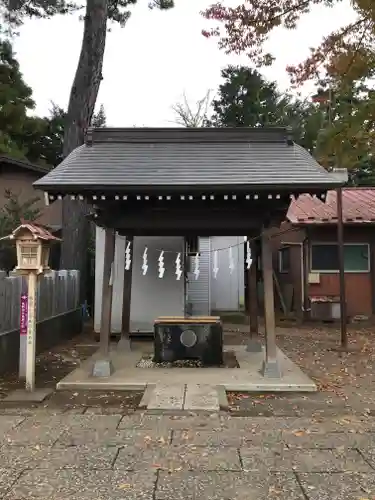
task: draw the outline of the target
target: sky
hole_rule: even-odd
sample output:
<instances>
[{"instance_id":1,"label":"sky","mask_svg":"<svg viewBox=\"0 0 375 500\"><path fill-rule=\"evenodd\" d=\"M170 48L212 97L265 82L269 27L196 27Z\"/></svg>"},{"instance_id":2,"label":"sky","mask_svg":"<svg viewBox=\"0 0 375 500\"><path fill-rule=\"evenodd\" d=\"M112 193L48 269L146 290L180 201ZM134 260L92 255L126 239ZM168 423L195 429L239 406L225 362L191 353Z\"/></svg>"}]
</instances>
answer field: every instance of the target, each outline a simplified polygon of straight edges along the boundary
<instances>
[{"instance_id":1,"label":"sky","mask_svg":"<svg viewBox=\"0 0 375 500\"><path fill-rule=\"evenodd\" d=\"M217 47L217 40L204 38L200 31L208 25L199 12L213 0L175 0L176 7L169 11L148 10L148 0L138 0L138 5L132 8L132 16L124 29L114 25L107 38L102 81L97 103L104 105L107 117L107 125L116 127L139 126L176 126L173 105L181 101L185 92L191 107L210 90L214 93L221 81L220 71L229 64L250 64L246 56L227 55ZM16 54L26 82L32 87L36 106L35 113L42 117L48 114L52 101L66 109L81 46L83 24L76 15L54 17L48 20L30 20L25 23L14 43ZM297 63L308 55L309 47L317 45L326 34L352 20L353 16L348 0L331 10L317 5L310 14L302 19L296 31L278 30L273 34L268 46L277 59L273 66L263 71L265 77L277 81L281 89L288 89L289 83L285 68L289 64ZM301 90L308 96L313 90L310 85Z\"/></svg>"}]
</instances>

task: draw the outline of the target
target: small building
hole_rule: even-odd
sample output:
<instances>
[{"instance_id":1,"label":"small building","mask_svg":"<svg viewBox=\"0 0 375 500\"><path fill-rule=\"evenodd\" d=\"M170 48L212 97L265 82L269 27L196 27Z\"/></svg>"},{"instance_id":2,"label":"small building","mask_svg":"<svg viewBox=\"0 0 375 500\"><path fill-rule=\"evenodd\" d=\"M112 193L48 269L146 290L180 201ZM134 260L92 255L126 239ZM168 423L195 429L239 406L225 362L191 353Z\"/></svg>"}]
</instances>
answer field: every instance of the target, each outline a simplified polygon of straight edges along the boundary
<instances>
[{"instance_id":1,"label":"small building","mask_svg":"<svg viewBox=\"0 0 375 500\"><path fill-rule=\"evenodd\" d=\"M33 221L47 227L56 235L61 230L62 214L62 205L60 199L46 206L44 192L34 187L33 183L48 173L50 169L46 166L38 165L29 162L25 160L16 159L5 155L0 155L0 213L5 213L7 205L16 201L21 205L34 201L31 207L32 210L38 210L39 216ZM2 246L0 249L0 268L9 271L16 265L14 252L9 252ZM58 268L60 256L60 245L55 245L51 253L51 264L54 269ZM28 214L20 214L24 217ZM0 233L0 237L5 235Z\"/></svg>"},{"instance_id":2,"label":"small building","mask_svg":"<svg viewBox=\"0 0 375 500\"><path fill-rule=\"evenodd\" d=\"M84 200L92 206L92 218L103 231L103 251L96 255L103 255L100 334L102 359L95 361L98 365L107 367L99 373L109 373L109 341L116 275L121 274L122 290L118 297L118 307L122 312L122 333L125 338L132 329L131 320L132 310L147 311L147 319L165 315L172 316L187 311L186 290L189 294L189 274L200 277L201 257L213 253L191 248L188 240L211 236L229 236L246 235L249 239L261 242L266 338L262 373L268 377L280 377L276 346L272 258L269 230L285 220L291 197L307 192L313 195L324 196L327 190L336 188L342 183L322 167L301 147L293 142L287 128L223 128L117 129L88 129L84 144L73 151L62 163L34 185L45 192L49 200L61 199L68 194L73 200ZM116 249L124 255L125 267L115 265ZM116 234L124 236L121 248L116 241ZM143 280L142 290L132 285ZM173 287L161 284L163 280L174 283ZM251 314L252 321L257 320L257 314ZM162 237L166 245L160 248ZM152 244L145 244L153 236Z\"/></svg>"},{"instance_id":3,"label":"small building","mask_svg":"<svg viewBox=\"0 0 375 500\"><path fill-rule=\"evenodd\" d=\"M15 159L1 154L0 159L0 209L7 203L7 193L9 192L18 199L20 203L24 203L33 199L35 199L34 207L40 210L40 216L36 222L47 226L55 231L61 229L62 208L59 200L46 206L44 200L44 193L40 190L34 187L33 183L48 173L50 168L46 166L36 165L24 160Z\"/></svg>"},{"instance_id":4,"label":"small building","mask_svg":"<svg viewBox=\"0 0 375 500\"><path fill-rule=\"evenodd\" d=\"M273 236L274 254L274 264L286 302L298 317L327 320L340 318L339 293L340 295L337 232L337 191L328 191L325 202L305 193L292 202L287 214L287 220ZM361 316L370 317L375 311L375 188L343 188L344 254L347 313L349 317Z\"/></svg>"}]
</instances>

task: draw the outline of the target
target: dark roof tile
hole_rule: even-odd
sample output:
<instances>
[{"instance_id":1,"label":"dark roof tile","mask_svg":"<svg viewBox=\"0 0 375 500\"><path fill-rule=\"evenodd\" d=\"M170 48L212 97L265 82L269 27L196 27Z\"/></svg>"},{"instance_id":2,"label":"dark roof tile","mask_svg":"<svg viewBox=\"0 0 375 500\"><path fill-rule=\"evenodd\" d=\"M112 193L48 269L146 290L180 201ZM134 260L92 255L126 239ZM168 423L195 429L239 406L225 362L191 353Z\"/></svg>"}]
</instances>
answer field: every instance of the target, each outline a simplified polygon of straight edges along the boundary
<instances>
[{"instance_id":1,"label":"dark roof tile","mask_svg":"<svg viewBox=\"0 0 375 500\"><path fill-rule=\"evenodd\" d=\"M247 129L210 129L174 129L173 135L170 129L133 129L117 130L113 140L106 129L92 132L92 145L84 145L74 150L60 165L33 185L47 189L56 189L60 186L96 187L175 186L229 186L246 185L250 187L277 186L306 187L334 187L338 182L311 157L309 153L301 147L287 140L287 135L284 129L259 130ZM215 134L222 138L219 142L214 140ZM168 130L172 137L168 141ZM190 133L191 141L187 140Z\"/></svg>"}]
</instances>

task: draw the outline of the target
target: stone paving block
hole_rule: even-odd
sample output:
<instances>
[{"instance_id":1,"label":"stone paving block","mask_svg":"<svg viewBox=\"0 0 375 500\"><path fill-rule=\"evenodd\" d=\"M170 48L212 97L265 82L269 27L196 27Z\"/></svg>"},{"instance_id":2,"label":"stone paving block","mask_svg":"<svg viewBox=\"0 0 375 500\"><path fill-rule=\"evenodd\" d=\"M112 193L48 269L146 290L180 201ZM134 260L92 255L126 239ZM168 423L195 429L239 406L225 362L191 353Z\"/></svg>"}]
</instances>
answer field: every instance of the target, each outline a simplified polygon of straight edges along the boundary
<instances>
[{"instance_id":1,"label":"stone paving block","mask_svg":"<svg viewBox=\"0 0 375 500\"><path fill-rule=\"evenodd\" d=\"M322 434L336 432L347 432L351 433L360 432L375 432L375 418L352 416L354 415L348 415L336 418L327 418L287 417L272 417L272 429L287 432L305 431ZM270 427L270 417L249 417L221 416L223 427L230 429L245 430L258 432L259 431L267 431Z\"/></svg>"},{"instance_id":2,"label":"stone paving block","mask_svg":"<svg viewBox=\"0 0 375 500\"><path fill-rule=\"evenodd\" d=\"M162 409L160 410L169 409L182 410L184 401L185 389L185 385L181 384L177 385L166 385L158 384L151 395L147 409Z\"/></svg>"},{"instance_id":3,"label":"stone paving block","mask_svg":"<svg viewBox=\"0 0 375 500\"><path fill-rule=\"evenodd\" d=\"M161 415L139 414L124 416L120 422L118 428L121 429L128 429L136 426L145 429L171 429L176 430L205 429L213 431L221 430L222 429L220 417L216 412L208 415Z\"/></svg>"},{"instance_id":4,"label":"stone paving block","mask_svg":"<svg viewBox=\"0 0 375 500\"><path fill-rule=\"evenodd\" d=\"M293 470L299 472L344 472L348 471L359 472L370 472L371 468L357 451L349 449L340 453L333 450L327 450L313 449L305 450L297 449L291 450L289 449L277 450L269 448L259 448L254 447L246 449L240 448L240 454L244 470L249 471L259 471L268 470L272 472L277 471L281 472Z\"/></svg>"},{"instance_id":5,"label":"stone paving block","mask_svg":"<svg viewBox=\"0 0 375 500\"><path fill-rule=\"evenodd\" d=\"M375 469L375 446L367 447L363 446L359 448L360 453L373 469Z\"/></svg>"},{"instance_id":6,"label":"stone paving block","mask_svg":"<svg viewBox=\"0 0 375 500\"><path fill-rule=\"evenodd\" d=\"M282 433L282 440L289 448L302 448L306 449L319 448L324 449L351 448L355 448L364 443L368 442L368 435L366 434L335 433L319 434L315 433L307 434L301 431L298 431L294 433Z\"/></svg>"},{"instance_id":7,"label":"stone paving block","mask_svg":"<svg viewBox=\"0 0 375 500\"><path fill-rule=\"evenodd\" d=\"M109 407L106 406L102 407L88 407L85 412L85 415L118 415L122 416L127 410L125 408L119 407Z\"/></svg>"},{"instance_id":8,"label":"stone paving block","mask_svg":"<svg viewBox=\"0 0 375 500\"><path fill-rule=\"evenodd\" d=\"M15 427L19 425L24 421L25 417L21 417L13 415L0 415L0 438L7 432Z\"/></svg>"},{"instance_id":9,"label":"stone paving block","mask_svg":"<svg viewBox=\"0 0 375 500\"><path fill-rule=\"evenodd\" d=\"M38 445L19 446L5 445L0 448L0 455L2 460L4 464L6 463L8 467L22 470L28 468L34 468L40 462L47 451L51 448L47 446L42 446Z\"/></svg>"},{"instance_id":10,"label":"stone paving block","mask_svg":"<svg viewBox=\"0 0 375 500\"><path fill-rule=\"evenodd\" d=\"M318 430L320 427L313 424L311 419L307 419L292 417L272 417L272 425L270 426L270 417L238 417L228 415L230 416L221 416L222 426L228 429L237 430L241 430L251 432L256 432L269 431L270 427L275 431L279 430L296 429L308 429L310 428Z\"/></svg>"},{"instance_id":11,"label":"stone paving block","mask_svg":"<svg viewBox=\"0 0 375 500\"><path fill-rule=\"evenodd\" d=\"M63 410L64 415L66 415L81 414L86 413L87 408L86 406L82 406L80 407L75 407L67 408L64 412Z\"/></svg>"},{"instance_id":12,"label":"stone paving block","mask_svg":"<svg viewBox=\"0 0 375 500\"><path fill-rule=\"evenodd\" d=\"M9 464L7 468L8 469L0 468L0 498L2 499L11 486L15 483L22 472L22 469L12 469ZM4 464L3 459L2 462Z\"/></svg>"},{"instance_id":13,"label":"stone paving block","mask_svg":"<svg viewBox=\"0 0 375 500\"><path fill-rule=\"evenodd\" d=\"M249 446L273 446L281 443L281 432L270 430L268 432L250 433L243 430L239 431L225 429L218 432L213 432L210 430L194 431L174 431L173 436L173 445L186 444L198 446L228 446L232 447Z\"/></svg>"},{"instance_id":14,"label":"stone paving block","mask_svg":"<svg viewBox=\"0 0 375 500\"><path fill-rule=\"evenodd\" d=\"M24 422L18 427L9 431L3 435L2 444L5 444L19 446L25 445L29 446L38 445L45 445L52 446L57 440L63 431L63 427L54 422L50 425L37 425L24 427Z\"/></svg>"},{"instance_id":15,"label":"stone paving block","mask_svg":"<svg viewBox=\"0 0 375 500\"><path fill-rule=\"evenodd\" d=\"M347 473L341 473L333 474L323 473L315 474L297 473L298 477L308 500L372 500L375 496L375 474Z\"/></svg>"},{"instance_id":16,"label":"stone paving block","mask_svg":"<svg viewBox=\"0 0 375 500\"><path fill-rule=\"evenodd\" d=\"M108 415L110 416L96 415L62 414L56 415L39 415L28 417L18 426L4 435L3 439L3 443L18 445L32 445L36 444L47 445L53 445L64 431L69 432L82 429L93 430L102 430L110 429L115 430L122 416L120 415Z\"/></svg>"},{"instance_id":17,"label":"stone paving block","mask_svg":"<svg viewBox=\"0 0 375 500\"><path fill-rule=\"evenodd\" d=\"M229 472L210 472L204 473L183 471L171 473L160 472L155 496L155 500L230 500L269 500L274 498L278 500L305 500L302 492L293 474L253 474Z\"/></svg>"},{"instance_id":18,"label":"stone paving block","mask_svg":"<svg viewBox=\"0 0 375 500\"><path fill-rule=\"evenodd\" d=\"M86 413L82 415L64 415L62 421L62 425L65 427L77 427L91 429L116 429L123 415L100 415L86 414Z\"/></svg>"},{"instance_id":19,"label":"stone paving block","mask_svg":"<svg viewBox=\"0 0 375 500\"><path fill-rule=\"evenodd\" d=\"M0 450L1 458L9 467L23 469L29 468L52 469L74 468L97 469L111 469L118 451L116 447L95 448L89 447L52 448L44 446L3 446Z\"/></svg>"},{"instance_id":20,"label":"stone paving block","mask_svg":"<svg viewBox=\"0 0 375 500\"><path fill-rule=\"evenodd\" d=\"M121 446L131 444L138 446L155 446L169 444L171 435L171 431L163 430L158 431L146 430L126 430L104 429L95 430L93 429L83 429L73 428L69 431L64 431L58 440L57 446L91 446L95 445L99 447L106 446Z\"/></svg>"},{"instance_id":21,"label":"stone paving block","mask_svg":"<svg viewBox=\"0 0 375 500\"><path fill-rule=\"evenodd\" d=\"M220 407L219 406L218 392L216 387L210 385L202 384L187 384L186 388L184 405L184 409L189 410L200 410L219 411Z\"/></svg>"},{"instance_id":22,"label":"stone paving block","mask_svg":"<svg viewBox=\"0 0 375 500\"><path fill-rule=\"evenodd\" d=\"M34 416L34 417L38 415L41 416L47 416L60 415L64 413L66 409L58 408L31 408L33 407L27 408L14 408L11 407L7 408L0 408L0 415L11 415L19 417Z\"/></svg>"},{"instance_id":23,"label":"stone paving block","mask_svg":"<svg viewBox=\"0 0 375 500\"><path fill-rule=\"evenodd\" d=\"M51 416L41 416L37 415L34 417L28 417L21 425L22 428L26 430L36 426L45 427L62 427L67 429L70 428L105 429L116 429L123 415L98 415L67 413Z\"/></svg>"},{"instance_id":24,"label":"stone paving block","mask_svg":"<svg viewBox=\"0 0 375 500\"><path fill-rule=\"evenodd\" d=\"M134 470L157 469L167 470L172 472L183 470L200 470L213 471L217 470L238 471L242 470L237 449L233 448L217 449L219 448L208 448L185 446L170 446L144 450L128 446L121 449L120 450L114 465L114 469L125 470Z\"/></svg>"},{"instance_id":25,"label":"stone paving block","mask_svg":"<svg viewBox=\"0 0 375 500\"><path fill-rule=\"evenodd\" d=\"M141 500L152 500L156 477L155 472L144 472L140 473L115 471L59 470L51 474L51 471L38 469L24 472L8 493L4 496L4 500L44 500L48 499L59 500Z\"/></svg>"}]
</instances>

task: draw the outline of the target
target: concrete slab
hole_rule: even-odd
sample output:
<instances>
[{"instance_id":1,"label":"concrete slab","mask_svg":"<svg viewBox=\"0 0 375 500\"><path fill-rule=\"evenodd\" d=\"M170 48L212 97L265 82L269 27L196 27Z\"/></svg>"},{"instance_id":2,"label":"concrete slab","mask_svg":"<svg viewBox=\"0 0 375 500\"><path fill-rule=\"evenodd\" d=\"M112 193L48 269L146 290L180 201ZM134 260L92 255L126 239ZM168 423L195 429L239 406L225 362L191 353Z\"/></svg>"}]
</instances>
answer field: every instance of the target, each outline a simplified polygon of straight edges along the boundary
<instances>
[{"instance_id":1,"label":"concrete slab","mask_svg":"<svg viewBox=\"0 0 375 500\"><path fill-rule=\"evenodd\" d=\"M39 403L44 401L53 391L53 389L44 388L40 389L36 389L33 391L28 391L24 389L17 389L8 394L2 401L7 402L32 402Z\"/></svg>"},{"instance_id":2,"label":"concrete slab","mask_svg":"<svg viewBox=\"0 0 375 500\"><path fill-rule=\"evenodd\" d=\"M320 500L324 499L335 500L364 499L370 499L374 497L375 493L375 474L349 473L337 473L333 474L329 473L308 473L304 474L298 473L298 477L301 485L308 494L308 500Z\"/></svg>"},{"instance_id":3,"label":"concrete slab","mask_svg":"<svg viewBox=\"0 0 375 500\"><path fill-rule=\"evenodd\" d=\"M158 479L158 483L154 500L194 500L198 499L217 500L227 499L246 500L268 500L272 499L289 500L304 500L304 496L298 484L296 477L291 473L279 475L275 474L240 473L223 471L189 471L183 470L179 472L160 471Z\"/></svg>"},{"instance_id":4,"label":"concrete slab","mask_svg":"<svg viewBox=\"0 0 375 500\"><path fill-rule=\"evenodd\" d=\"M219 386L216 387L218 395L219 404L220 410L224 411L228 411L229 409L229 404L226 391L224 387L219 385Z\"/></svg>"},{"instance_id":5,"label":"concrete slab","mask_svg":"<svg viewBox=\"0 0 375 500\"><path fill-rule=\"evenodd\" d=\"M33 500L44 500L48 498L76 500L108 499L115 500L129 500L152 499L155 489L156 471L144 471L140 472L126 471L71 469L56 470L52 475L50 470L37 469L29 471L25 471L15 484L11 485L10 489L6 491L6 500L28 499Z\"/></svg>"},{"instance_id":6,"label":"concrete slab","mask_svg":"<svg viewBox=\"0 0 375 500\"><path fill-rule=\"evenodd\" d=\"M211 386L206 384L187 384L186 389L184 406L182 407L186 410L202 410L219 411L220 408L219 403L218 393L216 387Z\"/></svg>"},{"instance_id":7,"label":"concrete slab","mask_svg":"<svg viewBox=\"0 0 375 500\"><path fill-rule=\"evenodd\" d=\"M119 453L114 464L114 469L123 470L147 470L154 464L161 470L166 470L172 473L177 471L186 470L212 470L241 471L241 465L238 452L235 448L226 449L214 448L194 447L188 446L179 446L157 447L141 449L138 447L127 447L120 449Z\"/></svg>"},{"instance_id":8,"label":"concrete slab","mask_svg":"<svg viewBox=\"0 0 375 500\"><path fill-rule=\"evenodd\" d=\"M152 410L153 409L158 409L162 410L167 409L175 409L173 410L183 409L185 393L185 385L164 385L158 384L154 389L151 394L149 402L147 408Z\"/></svg>"},{"instance_id":9,"label":"concrete slab","mask_svg":"<svg viewBox=\"0 0 375 500\"><path fill-rule=\"evenodd\" d=\"M203 375L205 384L212 386L221 386L228 391L255 392L313 392L317 390L315 383L298 368L281 350L276 351L282 374L282 378L265 378L260 372L264 359L264 352L246 352L246 346L228 346L228 350L234 351L240 368L158 368L148 369L135 367L144 353L133 346L133 351L118 351L115 347L111 349L110 355L114 368L114 372L110 377L104 378L91 377L93 363L101 355L97 352L56 385L58 389L77 390L143 390L150 384L166 386L173 385L201 385Z\"/></svg>"},{"instance_id":10,"label":"concrete slab","mask_svg":"<svg viewBox=\"0 0 375 500\"><path fill-rule=\"evenodd\" d=\"M147 408L149 404L154 391L156 387L156 384L149 384L147 385L142 398L138 406L138 408L142 409L146 409Z\"/></svg>"}]
</instances>

